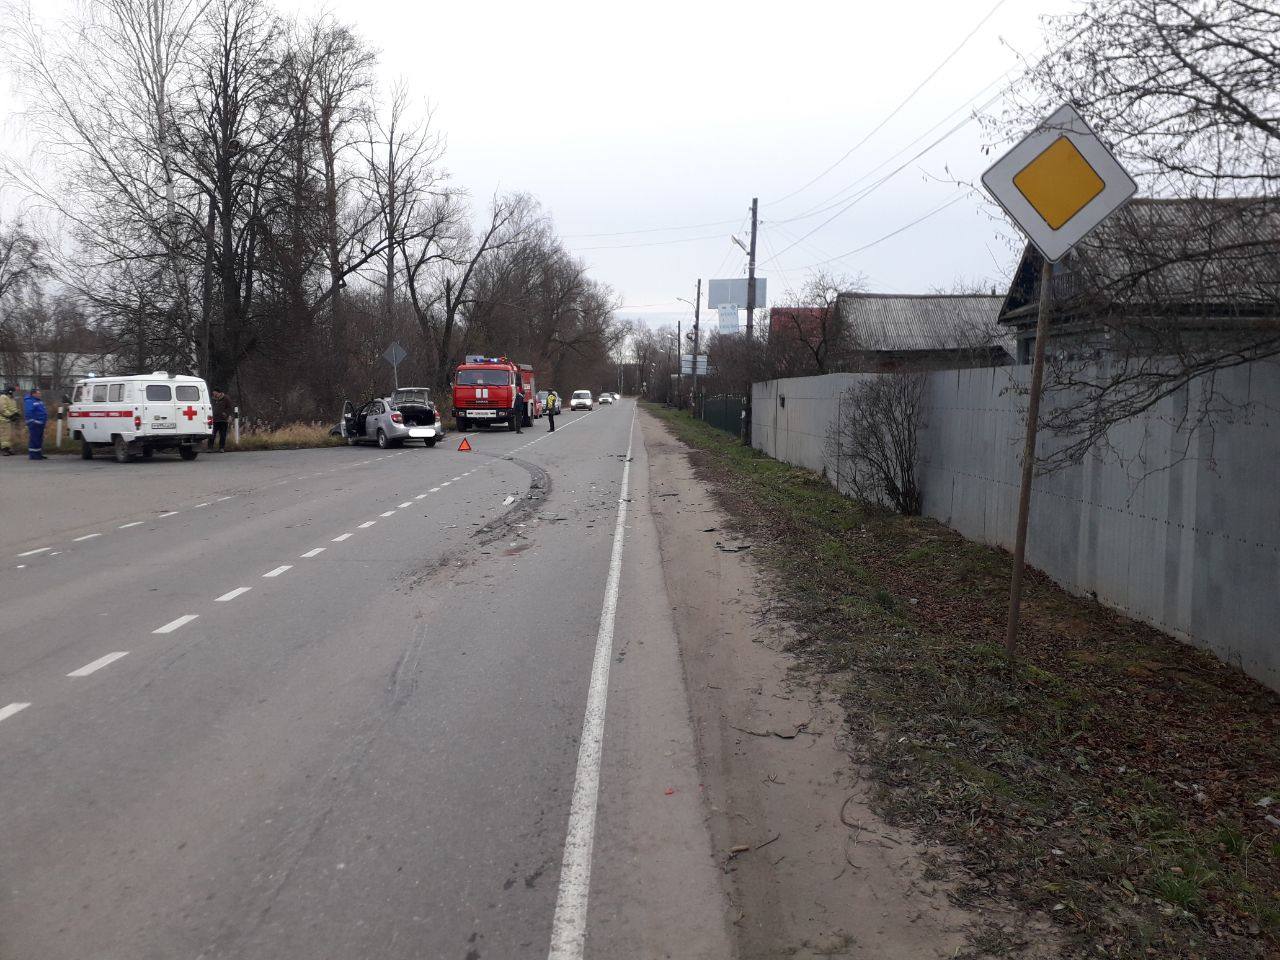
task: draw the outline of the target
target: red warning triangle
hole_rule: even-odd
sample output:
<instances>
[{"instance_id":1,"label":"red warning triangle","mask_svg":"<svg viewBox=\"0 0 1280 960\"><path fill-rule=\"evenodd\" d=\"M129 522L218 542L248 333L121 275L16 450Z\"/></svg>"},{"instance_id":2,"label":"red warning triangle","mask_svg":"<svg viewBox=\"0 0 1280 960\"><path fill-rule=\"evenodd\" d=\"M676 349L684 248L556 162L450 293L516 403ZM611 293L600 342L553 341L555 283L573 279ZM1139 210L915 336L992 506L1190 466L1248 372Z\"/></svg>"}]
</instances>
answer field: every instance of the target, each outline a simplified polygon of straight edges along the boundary
<instances>
[{"instance_id":1,"label":"red warning triangle","mask_svg":"<svg viewBox=\"0 0 1280 960\"><path fill-rule=\"evenodd\" d=\"M469 443L468 439L464 437L461 442L458 448L459 451L470 451L473 449Z\"/></svg>"}]
</instances>

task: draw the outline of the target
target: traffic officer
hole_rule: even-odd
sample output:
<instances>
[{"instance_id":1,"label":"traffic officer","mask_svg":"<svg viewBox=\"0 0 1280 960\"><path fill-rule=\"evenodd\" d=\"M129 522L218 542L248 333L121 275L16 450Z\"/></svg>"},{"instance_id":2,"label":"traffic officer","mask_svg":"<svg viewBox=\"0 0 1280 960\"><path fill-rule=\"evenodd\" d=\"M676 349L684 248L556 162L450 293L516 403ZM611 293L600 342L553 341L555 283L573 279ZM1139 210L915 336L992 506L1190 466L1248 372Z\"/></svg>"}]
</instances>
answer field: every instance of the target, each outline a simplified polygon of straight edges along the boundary
<instances>
[{"instance_id":1,"label":"traffic officer","mask_svg":"<svg viewBox=\"0 0 1280 960\"><path fill-rule=\"evenodd\" d=\"M40 397L40 392L38 388L33 387L24 399L24 410L28 433L28 455L30 460L41 460L45 459L42 452L44 431L47 420L47 411Z\"/></svg>"},{"instance_id":2,"label":"traffic officer","mask_svg":"<svg viewBox=\"0 0 1280 960\"><path fill-rule=\"evenodd\" d=\"M14 398L15 388L9 384L0 394L0 449L4 456L13 456L12 446L17 442L20 418L20 407Z\"/></svg>"},{"instance_id":3,"label":"traffic officer","mask_svg":"<svg viewBox=\"0 0 1280 960\"><path fill-rule=\"evenodd\" d=\"M547 396L545 411L549 426L549 432L554 432L555 428L554 418L558 411L559 399L555 392L551 391Z\"/></svg>"}]
</instances>

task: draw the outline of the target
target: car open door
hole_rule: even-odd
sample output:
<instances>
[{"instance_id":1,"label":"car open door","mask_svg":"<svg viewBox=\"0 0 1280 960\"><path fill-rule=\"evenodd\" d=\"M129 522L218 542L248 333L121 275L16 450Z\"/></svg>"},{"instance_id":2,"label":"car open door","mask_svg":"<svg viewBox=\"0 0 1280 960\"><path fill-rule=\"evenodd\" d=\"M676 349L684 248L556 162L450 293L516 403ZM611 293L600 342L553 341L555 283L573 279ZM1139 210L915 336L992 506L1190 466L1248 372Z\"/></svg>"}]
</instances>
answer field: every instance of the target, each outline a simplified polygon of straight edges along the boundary
<instances>
[{"instance_id":1,"label":"car open door","mask_svg":"<svg viewBox=\"0 0 1280 960\"><path fill-rule=\"evenodd\" d=\"M344 400L340 422L341 433L349 445L355 444L356 440L355 410L354 405L350 400Z\"/></svg>"}]
</instances>

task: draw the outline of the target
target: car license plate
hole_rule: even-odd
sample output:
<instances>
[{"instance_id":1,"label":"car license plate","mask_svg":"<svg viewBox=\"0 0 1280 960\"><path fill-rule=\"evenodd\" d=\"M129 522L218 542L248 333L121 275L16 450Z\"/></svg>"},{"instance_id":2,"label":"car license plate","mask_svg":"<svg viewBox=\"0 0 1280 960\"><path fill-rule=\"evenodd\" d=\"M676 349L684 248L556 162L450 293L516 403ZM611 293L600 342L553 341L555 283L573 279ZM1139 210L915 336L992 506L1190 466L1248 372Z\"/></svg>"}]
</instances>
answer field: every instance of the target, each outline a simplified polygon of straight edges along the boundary
<instances>
[{"instance_id":1,"label":"car license plate","mask_svg":"<svg viewBox=\"0 0 1280 960\"><path fill-rule=\"evenodd\" d=\"M472 410L464 414L468 417L473 418L477 418L496 417L496 411L492 410Z\"/></svg>"},{"instance_id":2,"label":"car license plate","mask_svg":"<svg viewBox=\"0 0 1280 960\"><path fill-rule=\"evenodd\" d=\"M154 422L150 425L153 430L177 430L177 423L159 422Z\"/></svg>"},{"instance_id":3,"label":"car license plate","mask_svg":"<svg viewBox=\"0 0 1280 960\"><path fill-rule=\"evenodd\" d=\"M430 438L435 436L437 431L432 427L410 427L409 432L410 438Z\"/></svg>"}]
</instances>

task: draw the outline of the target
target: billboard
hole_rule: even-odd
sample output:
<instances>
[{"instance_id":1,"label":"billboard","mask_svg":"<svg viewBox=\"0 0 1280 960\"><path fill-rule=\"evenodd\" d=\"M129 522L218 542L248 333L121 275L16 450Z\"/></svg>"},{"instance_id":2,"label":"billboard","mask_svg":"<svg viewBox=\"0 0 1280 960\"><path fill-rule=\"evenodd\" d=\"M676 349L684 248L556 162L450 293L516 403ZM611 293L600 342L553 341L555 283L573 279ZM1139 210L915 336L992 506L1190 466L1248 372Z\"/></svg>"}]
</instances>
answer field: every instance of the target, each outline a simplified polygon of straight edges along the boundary
<instances>
[{"instance_id":1,"label":"billboard","mask_svg":"<svg viewBox=\"0 0 1280 960\"><path fill-rule=\"evenodd\" d=\"M688 354L683 354L681 357L681 373L684 375L690 375L695 373L693 362L693 356ZM707 365L708 357L704 354L697 355L697 366L696 373L699 375L706 375L708 371Z\"/></svg>"},{"instance_id":2,"label":"billboard","mask_svg":"<svg viewBox=\"0 0 1280 960\"><path fill-rule=\"evenodd\" d=\"M708 280L708 306L715 308L730 305L746 306L748 300L748 282L746 278ZM767 278L756 277L755 282L755 307L760 308L766 306Z\"/></svg>"}]
</instances>

